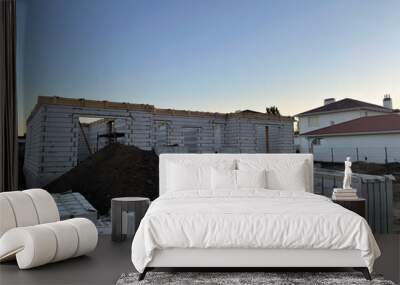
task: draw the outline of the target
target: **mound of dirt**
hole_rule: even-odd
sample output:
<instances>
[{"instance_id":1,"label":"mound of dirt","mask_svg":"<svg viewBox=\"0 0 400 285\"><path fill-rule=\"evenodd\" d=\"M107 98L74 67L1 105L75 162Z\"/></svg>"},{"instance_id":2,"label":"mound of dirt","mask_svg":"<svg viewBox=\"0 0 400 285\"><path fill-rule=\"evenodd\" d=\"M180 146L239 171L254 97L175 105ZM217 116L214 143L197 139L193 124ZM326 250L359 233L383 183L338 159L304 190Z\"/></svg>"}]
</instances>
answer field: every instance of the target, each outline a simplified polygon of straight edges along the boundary
<instances>
[{"instance_id":1,"label":"mound of dirt","mask_svg":"<svg viewBox=\"0 0 400 285\"><path fill-rule=\"evenodd\" d=\"M50 183L43 188L52 193L57 193L71 190L75 192L79 192L97 209L100 214L106 214L110 208L111 198L126 196L136 196L147 197L153 200L158 196L158 156L152 151L145 151L133 146L129 146L120 144L111 144L102 149L91 156L77 166Z\"/></svg>"}]
</instances>

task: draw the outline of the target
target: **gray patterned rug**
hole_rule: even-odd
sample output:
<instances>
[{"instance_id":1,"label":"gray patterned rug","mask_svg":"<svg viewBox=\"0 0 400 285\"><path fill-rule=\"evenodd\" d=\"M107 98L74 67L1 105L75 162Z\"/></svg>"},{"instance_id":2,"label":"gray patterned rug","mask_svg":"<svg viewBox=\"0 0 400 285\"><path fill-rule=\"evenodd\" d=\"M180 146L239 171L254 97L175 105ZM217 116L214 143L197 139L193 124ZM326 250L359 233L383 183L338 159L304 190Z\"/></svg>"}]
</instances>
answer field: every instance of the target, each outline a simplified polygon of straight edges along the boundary
<instances>
[{"instance_id":1,"label":"gray patterned rug","mask_svg":"<svg viewBox=\"0 0 400 285\"><path fill-rule=\"evenodd\" d=\"M271 284L275 285L280 284L284 285L299 284L321 284L336 285L364 284L395 285L395 283L383 279L383 277L378 275L373 275L373 281L366 280L361 273L357 272L148 272L144 280L138 282L138 273L134 273L122 274L116 284L119 285L138 285L155 284L160 285L169 284L173 285L196 284L230 285L235 284Z\"/></svg>"}]
</instances>

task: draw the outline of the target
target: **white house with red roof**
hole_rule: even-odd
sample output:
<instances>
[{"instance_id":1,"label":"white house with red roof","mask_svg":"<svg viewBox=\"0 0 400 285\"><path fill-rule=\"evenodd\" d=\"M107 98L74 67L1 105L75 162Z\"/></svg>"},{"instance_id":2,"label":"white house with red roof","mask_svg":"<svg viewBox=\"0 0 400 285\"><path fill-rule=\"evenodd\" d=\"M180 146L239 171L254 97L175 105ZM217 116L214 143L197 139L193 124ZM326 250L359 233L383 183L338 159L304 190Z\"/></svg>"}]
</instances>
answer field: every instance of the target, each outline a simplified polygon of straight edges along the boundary
<instances>
[{"instance_id":1,"label":"white house with red roof","mask_svg":"<svg viewBox=\"0 0 400 285\"><path fill-rule=\"evenodd\" d=\"M400 115L397 113L383 115L363 117L312 131L303 134L311 144L312 151L317 161L343 161L348 155L355 161L363 161L381 163L400 162Z\"/></svg>"},{"instance_id":2,"label":"white house with red roof","mask_svg":"<svg viewBox=\"0 0 400 285\"><path fill-rule=\"evenodd\" d=\"M393 161L400 161L400 113L392 108L392 101L390 97L386 95L381 106L347 98L336 102L332 99L325 100L325 105L302 113L297 115L299 135L298 140L301 152L314 152L315 160L326 161L341 161L347 156L351 156L353 160L358 160L381 163Z\"/></svg>"}]
</instances>

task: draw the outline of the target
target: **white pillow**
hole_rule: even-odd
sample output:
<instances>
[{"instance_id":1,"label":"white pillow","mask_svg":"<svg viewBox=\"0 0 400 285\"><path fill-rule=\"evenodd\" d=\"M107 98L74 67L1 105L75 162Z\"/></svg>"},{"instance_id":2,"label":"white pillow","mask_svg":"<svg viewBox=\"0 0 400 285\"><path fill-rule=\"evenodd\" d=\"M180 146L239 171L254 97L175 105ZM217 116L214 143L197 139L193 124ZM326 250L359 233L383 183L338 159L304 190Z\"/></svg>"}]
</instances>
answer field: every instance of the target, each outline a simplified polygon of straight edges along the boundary
<instances>
[{"instance_id":1,"label":"white pillow","mask_svg":"<svg viewBox=\"0 0 400 285\"><path fill-rule=\"evenodd\" d=\"M237 179L237 186L239 189L242 188L267 188L267 172L264 168L263 170L238 170L236 171Z\"/></svg>"},{"instance_id":2,"label":"white pillow","mask_svg":"<svg viewBox=\"0 0 400 285\"><path fill-rule=\"evenodd\" d=\"M205 157L200 159L199 158L193 159L188 158L182 159L177 159L173 161L168 161L166 164L166 191L174 191L197 190L212 190L211 179L211 168L220 169L235 169L236 165L236 160L228 159L210 159Z\"/></svg>"},{"instance_id":3,"label":"white pillow","mask_svg":"<svg viewBox=\"0 0 400 285\"><path fill-rule=\"evenodd\" d=\"M167 187L168 191L179 191L192 190L211 189L211 173L210 175L211 168L206 166L186 165L173 163L169 163L168 168Z\"/></svg>"},{"instance_id":4,"label":"white pillow","mask_svg":"<svg viewBox=\"0 0 400 285\"><path fill-rule=\"evenodd\" d=\"M274 190L302 191L306 191L308 187L307 167L306 161L302 160L290 159L271 160L257 159L240 159L238 162L238 166L239 170L259 170L266 169L267 173L267 188Z\"/></svg>"},{"instance_id":5,"label":"white pillow","mask_svg":"<svg viewBox=\"0 0 400 285\"><path fill-rule=\"evenodd\" d=\"M215 190L235 190L236 188L236 170L228 169L220 169L212 168L211 173L212 189Z\"/></svg>"},{"instance_id":6,"label":"white pillow","mask_svg":"<svg viewBox=\"0 0 400 285\"><path fill-rule=\"evenodd\" d=\"M306 192L307 186L306 174L305 169L305 162L297 162L295 163L283 163L285 166L279 165L273 169L268 170L267 173L268 188L278 190L301 191Z\"/></svg>"}]
</instances>

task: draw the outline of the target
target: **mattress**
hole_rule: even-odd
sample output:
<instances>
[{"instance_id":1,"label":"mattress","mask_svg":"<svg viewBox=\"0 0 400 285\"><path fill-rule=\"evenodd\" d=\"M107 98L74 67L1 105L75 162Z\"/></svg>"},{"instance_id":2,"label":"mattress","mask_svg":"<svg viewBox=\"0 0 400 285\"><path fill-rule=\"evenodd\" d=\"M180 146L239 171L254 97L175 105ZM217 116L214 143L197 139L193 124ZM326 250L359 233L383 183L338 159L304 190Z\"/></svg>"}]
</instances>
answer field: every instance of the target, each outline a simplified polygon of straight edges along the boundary
<instances>
[{"instance_id":1,"label":"mattress","mask_svg":"<svg viewBox=\"0 0 400 285\"><path fill-rule=\"evenodd\" d=\"M177 248L182 249L241 249L310 249L359 250L367 267L372 271L374 260L379 257L380 252L369 226L364 218L332 202L326 197L306 192L257 189L247 189L238 191L221 191L217 193L209 193L205 191L183 191L166 193L154 201L141 222L132 244L132 261L137 271L142 272L153 258L156 250Z\"/></svg>"}]
</instances>

